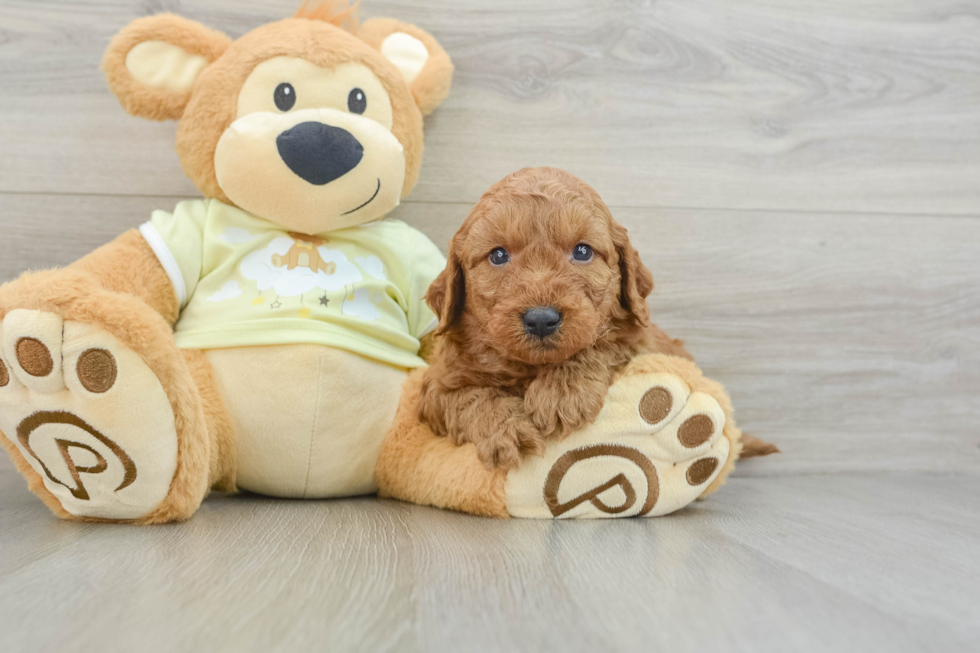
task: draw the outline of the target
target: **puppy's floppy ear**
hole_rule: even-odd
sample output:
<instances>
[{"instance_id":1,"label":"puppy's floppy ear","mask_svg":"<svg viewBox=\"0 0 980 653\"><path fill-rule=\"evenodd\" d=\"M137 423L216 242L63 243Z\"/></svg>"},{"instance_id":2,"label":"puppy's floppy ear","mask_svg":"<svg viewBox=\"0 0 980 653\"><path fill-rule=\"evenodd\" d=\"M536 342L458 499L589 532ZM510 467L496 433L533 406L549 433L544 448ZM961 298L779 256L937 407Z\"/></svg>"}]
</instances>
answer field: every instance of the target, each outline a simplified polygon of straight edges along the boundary
<instances>
[{"instance_id":1,"label":"puppy's floppy ear","mask_svg":"<svg viewBox=\"0 0 980 653\"><path fill-rule=\"evenodd\" d=\"M440 273L430 286L426 294L426 302L439 319L439 326L435 333L439 335L444 334L457 323L462 316L465 304L465 279L461 262L456 252L455 237L450 245L450 249L446 268Z\"/></svg>"},{"instance_id":2,"label":"puppy's floppy ear","mask_svg":"<svg viewBox=\"0 0 980 653\"><path fill-rule=\"evenodd\" d=\"M648 268L643 264L636 249L632 246L628 238L627 230L614 220L611 220L611 234L616 249L621 277L620 302L623 308L630 312L638 323L643 326L647 326L650 322L649 310L645 299L652 292L654 285L652 275Z\"/></svg>"},{"instance_id":3,"label":"puppy's floppy ear","mask_svg":"<svg viewBox=\"0 0 980 653\"><path fill-rule=\"evenodd\" d=\"M444 100L451 86L453 71L453 65L448 55L432 36L418 27L392 19L376 18L367 21L360 26L357 36L379 51L398 68L409 87L422 114L428 115Z\"/></svg>"},{"instance_id":4,"label":"puppy's floppy ear","mask_svg":"<svg viewBox=\"0 0 980 653\"><path fill-rule=\"evenodd\" d=\"M103 57L102 68L110 88L129 114L154 120L179 119L190 98L191 90L200 73L226 50L231 43L231 39L196 22L171 14L159 14L134 20L112 39Z\"/></svg>"}]
</instances>

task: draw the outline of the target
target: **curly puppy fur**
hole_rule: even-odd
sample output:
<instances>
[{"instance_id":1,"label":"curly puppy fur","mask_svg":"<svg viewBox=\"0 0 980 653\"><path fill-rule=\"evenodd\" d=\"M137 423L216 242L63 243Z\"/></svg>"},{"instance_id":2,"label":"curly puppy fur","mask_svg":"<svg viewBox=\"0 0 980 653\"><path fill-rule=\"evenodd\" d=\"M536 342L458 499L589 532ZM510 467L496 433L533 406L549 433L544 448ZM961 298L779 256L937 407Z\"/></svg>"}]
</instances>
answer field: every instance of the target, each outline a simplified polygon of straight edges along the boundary
<instances>
[{"instance_id":1,"label":"curly puppy fur","mask_svg":"<svg viewBox=\"0 0 980 653\"><path fill-rule=\"evenodd\" d=\"M653 278L630 243L626 229L616 221L594 189L571 174L554 168L525 168L496 183L481 198L450 243L447 267L431 286L426 299L440 319L434 356L422 385L418 417L436 433L458 444L472 442L487 468L515 468L523 455L540 454L548 437L566 435L596 419L615 374L640 353L664 353L691 359L680 340L673 340L651 323L646 298L653 290ZM560 326L544 338L530 335L521 316L534 307L552 307L560 312ZM594 251L590 261L575 260L572 250L585 243ZM507 263L494 266L489 257L496 248L504 248L510 257Z\"/></svg>"}]
</instances>

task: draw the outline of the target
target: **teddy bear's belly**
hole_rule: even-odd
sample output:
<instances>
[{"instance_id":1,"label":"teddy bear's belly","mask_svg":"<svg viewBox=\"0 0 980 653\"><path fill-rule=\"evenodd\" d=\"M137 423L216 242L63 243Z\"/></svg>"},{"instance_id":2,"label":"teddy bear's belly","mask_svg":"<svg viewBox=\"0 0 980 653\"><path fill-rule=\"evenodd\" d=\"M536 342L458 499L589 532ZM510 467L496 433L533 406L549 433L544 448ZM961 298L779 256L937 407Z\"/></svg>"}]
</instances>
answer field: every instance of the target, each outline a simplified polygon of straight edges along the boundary
<instances>
[{"instance_id":1,"label":"teddy bear's belly","mask_svg":"<svg viewBox=\"0 0 980 653\"><path fill-rule=\"evenodd\" d=\"M301 498L319 498L367 494L375 491L374 471L381 444L393 420L406 371L341 350L317 345L289 345L212 350L207 352L235 428L237 484L242 489L273 496Z\"/></svg>"}]
</instances>

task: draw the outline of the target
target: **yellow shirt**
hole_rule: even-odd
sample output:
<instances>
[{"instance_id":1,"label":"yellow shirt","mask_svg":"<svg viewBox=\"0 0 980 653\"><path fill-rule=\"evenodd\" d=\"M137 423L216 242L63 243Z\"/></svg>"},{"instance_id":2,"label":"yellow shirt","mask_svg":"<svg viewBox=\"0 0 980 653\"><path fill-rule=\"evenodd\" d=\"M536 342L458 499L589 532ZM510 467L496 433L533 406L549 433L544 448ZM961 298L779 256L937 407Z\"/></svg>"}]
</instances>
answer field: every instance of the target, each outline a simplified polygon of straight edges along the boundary
<instances>
[{"instance_id":1,"label":"yellow shirt","mask_svg":"<svg viewBox=\"0 0 980 653\"><path fill-rule=\"evenodd\" d=\"M426 236L401 221L388 219L313 236L285 232L282 227L216 200L180 202L172 214L157 210L140 230L171 278L182 308L175 330L177 345L188 350L303 343L333 346L400 367L411 368L425 364L418 356L420 338L435 328L438 321L423 299L427 288L445 266L445 257Z\"/></svg>"}]
</instances>

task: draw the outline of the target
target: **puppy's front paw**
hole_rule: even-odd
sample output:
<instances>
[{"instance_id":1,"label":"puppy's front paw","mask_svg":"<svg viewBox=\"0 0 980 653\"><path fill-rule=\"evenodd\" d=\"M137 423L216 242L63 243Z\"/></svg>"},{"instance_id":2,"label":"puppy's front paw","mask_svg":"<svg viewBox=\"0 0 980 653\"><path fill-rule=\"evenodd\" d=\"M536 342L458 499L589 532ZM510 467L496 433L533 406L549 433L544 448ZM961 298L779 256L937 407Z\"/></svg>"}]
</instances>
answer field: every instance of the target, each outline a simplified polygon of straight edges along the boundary
<instances>
[{"instance_id":1,"label":"puppy's front paw","mask_svg":"<svg viewBox=\"0 0 980 653\"><path fill-rule=\"evenodd\" d=\"M534 392L532 384L525 396L525 408L528 418L541 433L550 435L558 429L559 421L558 411L559 405L558 398L550 393Z\"/></svg>"},{"instance_id":2,"label":"puppy's front paw","mask_svg":"<svg viewBox=\"0 0 980 653\"><path fill-rule=\"evenodd\" d=\"M563 437L593 422L601 411L608 388L608 381L604 378L591 379L581 378L572 383L570 379L563 379L561 373L537 380L529 386L524 399L524 408L530 420L539 431L546 435L556 434Z\"/></svg>"},{"instance_id":3,"label":"puppy's front paw","mask_svg":"<svg viewBox=\"0 0 980 653\"><path fill-rule=\"evenodd\" d=\"M544 437L535 427L531 421L521 416L511 416L498 426L497 430L475 441L478 456L482 463L489 469L516 469L520 464L523 456L534 455L540 455L544 450Z\"/></svg>"}]
</instances>

